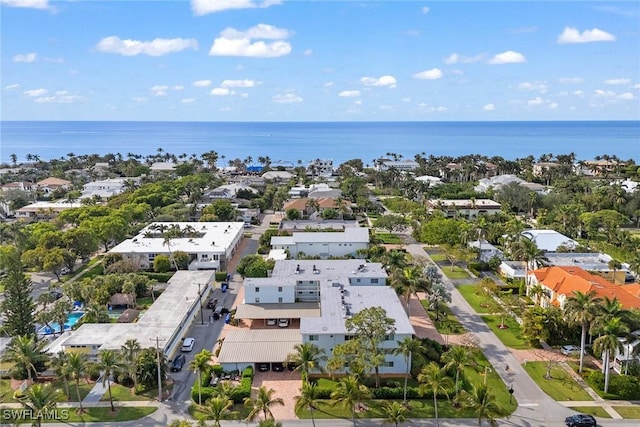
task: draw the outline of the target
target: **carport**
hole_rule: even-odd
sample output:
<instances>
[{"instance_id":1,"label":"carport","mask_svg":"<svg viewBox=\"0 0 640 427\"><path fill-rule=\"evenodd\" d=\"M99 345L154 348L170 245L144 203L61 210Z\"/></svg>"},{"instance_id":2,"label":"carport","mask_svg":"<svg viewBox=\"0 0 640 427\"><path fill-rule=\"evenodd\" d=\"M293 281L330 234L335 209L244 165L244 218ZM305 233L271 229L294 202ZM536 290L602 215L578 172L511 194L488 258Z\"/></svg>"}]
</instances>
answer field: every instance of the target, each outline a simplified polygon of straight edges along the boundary
<instances>
[{"instance_id":1,"label":"carport","mask_svg":"<svg viewBox=\"0 0 640 427\"><path fill-rule=\"evenodd\" d=\"M245 320L260 320L264 326L267 326L267 319L287 319L291 320L305 318L320 317L320 308L318 303L267 303L265 304L242 304L237 307L235 318Z\"/></svg>"},{"instance_id":2,"label":"carport","mask_svg":"<svg viewBox=\"0 0 640 427\"><path fill-rule=\"evenodd\" d=\"M267 365L270 371L274 364L282 364L289 354L293 353L295 345L302 343L302 337L298 329L237 329L228 331L218 356L218 363L222 365L223 369L228 371L235 370L242 370L248 366L254 367L255 371L259 371L262 363Z\"/></svg>"}]
</instances>

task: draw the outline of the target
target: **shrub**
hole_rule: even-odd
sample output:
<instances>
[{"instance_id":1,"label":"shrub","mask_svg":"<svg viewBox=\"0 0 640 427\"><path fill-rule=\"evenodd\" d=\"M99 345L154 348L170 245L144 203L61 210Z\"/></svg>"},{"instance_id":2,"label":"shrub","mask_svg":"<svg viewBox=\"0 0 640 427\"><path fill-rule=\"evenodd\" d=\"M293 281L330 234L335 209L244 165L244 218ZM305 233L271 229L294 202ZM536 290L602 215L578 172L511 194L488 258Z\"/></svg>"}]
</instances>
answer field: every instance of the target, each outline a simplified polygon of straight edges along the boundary
<instances>
[{"instance_id":1,"label":"shrub","mask_svg":"<svg viewBox=\"0 0 640 427\"><path fill-rule=\"evenodd\" d=\"M221 271L215 273L215 281L218 282L222 282L226 281L227 277L227 272L223 271Z\"/></svg>"},{"instance_id":2,"label":"shrub","mask_svg":"<svg viewBox=\"0 0 640 427\"><path fill-rule=\"evenodd\" d=\"M636 400L640 399L640 380L636 377L621 375L610 376L610 382L609 391L618 396L619 399L630 400Z\"/></svg>"},{"instance_id":3,"label":"shrub","mask_svg":"<svg viewBox=\"0 0 640 427\"><path fill-rule=\"evenodd\" d=\"M201 373L201 383L203 386L204 387L208 386L210 384L212 373L211 375L211 370L206 370Z\"/></svg>"},{"instance_id":4,"label":"shrub","mask_svg":"<svg viewBox=\"0 0 640 427\"><path fill-rule=\"evenodd\" d=\"M193 401L197 403L199 398L199 394L198 390L200 389L200 397L202 402L204 403L216 394L216 389L212 387L198 387L197 381L192 388L191 393L191 397Z\"/></svg>"},{"instance_id":5,"label":"shrub","mask_svg":"<svg viewBox=\"0 0 640 427\"><path fill-rule=\"evenodd\" d=\"M322 386L316 386L316 391L318 399L330 399L331 394L334 389L330 387Z\"/></svg>"},{"instance_id":6,"label":"shrub","mask_svg":"<svg viewBox=\"0 0 640 427\"><path fill-rule=\"evenodd\" d=\"M146 385L139 383L135 386L134 390L134 394L139 395L144 393L148 390L147 389Z\"/></svg>"},{"instance_id":7,"label":"shrub","mask_svg":"<svg viewBox=\"0 0 640 427\"><path fill-rule=\"evenodd\" d=\"M245 398L251 397L252 378L242 378L240 385L234 388L231 394L230 398L237 404L243 403Z\"/></svg>"},{"instance_id":8,"label":"shrub","mask_svg":"<svg viewBox=\"0 0 640 427\"><path fill-rule=\"evenodd\" d=\"M242 378L253 378L254 374L253 368L252 366L248 366L248 367L244 369L242 374Z\"/></svg>"},{"instance_id":9,"label":"shrub","mask_svg":"<svg viewBox=\"0 0 640 427\"><path fill-rule=\"evenodd\" d=\"M404 394L404 387L382 387L371 389L374 399L383 399L387 400L394 399L402 399ZM417 387L407 387L407 399L415 399L420 398Z\"/></svg>"},{"instance_id":10,"label":"shrub","mask_svg":"<svg viewBox=\"0 0 640 427\"><path fill-rule=\"evenodd\" d=\"M219 376L222 374L223 370L222 366L218 364L211 366L211 371L217 375L215 376Z\"/></svg>"},{"instance_id":11,"label":"shrub","mask_svg":"<svg viewBox=\"0 0 640 427\"><path fill-rule=\"evenodd\" d=\"M603 373L599 371L595 370L590 372L585 376L588 384L596 390L603 390L604 388L605 377Z\"/></svg>"}]
</instances>

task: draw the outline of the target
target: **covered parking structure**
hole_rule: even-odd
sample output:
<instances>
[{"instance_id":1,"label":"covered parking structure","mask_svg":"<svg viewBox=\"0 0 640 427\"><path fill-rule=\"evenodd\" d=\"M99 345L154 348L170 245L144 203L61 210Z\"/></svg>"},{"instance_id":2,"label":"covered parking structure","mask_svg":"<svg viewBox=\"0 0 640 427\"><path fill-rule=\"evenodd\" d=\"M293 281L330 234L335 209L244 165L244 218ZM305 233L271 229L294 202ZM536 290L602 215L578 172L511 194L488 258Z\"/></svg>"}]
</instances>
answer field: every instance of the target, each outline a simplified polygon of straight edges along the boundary
<instances>
[{"instance_id":1,"label":"covered parking structure","mask_svg":"<svg viewBox=\"0 0 640 427\"><path fill-rule=\"evenodd\" d=\"M255 371L262 370L268 370L281 368L288 355L295 352L294 345L303 344L299 329L237 329L228 331L222 344L218 358L218 362L225 371L242 370L249 366L253 367Z\"/></svg>"},{"instance_id":2,"label":"covered parking structure","mask_svg":"<svg viewBox=\"0 0 640 427\"><path fill-rule=\"evenodd\" d=\"M244 320L261 321L263 325L267 326L267 319L277 319L298 320L302 318L309 318L320 317L321 313L319 303L276 303L254 304L242 304L237 307L235 318Z\"/></svg>"}]
</instances>

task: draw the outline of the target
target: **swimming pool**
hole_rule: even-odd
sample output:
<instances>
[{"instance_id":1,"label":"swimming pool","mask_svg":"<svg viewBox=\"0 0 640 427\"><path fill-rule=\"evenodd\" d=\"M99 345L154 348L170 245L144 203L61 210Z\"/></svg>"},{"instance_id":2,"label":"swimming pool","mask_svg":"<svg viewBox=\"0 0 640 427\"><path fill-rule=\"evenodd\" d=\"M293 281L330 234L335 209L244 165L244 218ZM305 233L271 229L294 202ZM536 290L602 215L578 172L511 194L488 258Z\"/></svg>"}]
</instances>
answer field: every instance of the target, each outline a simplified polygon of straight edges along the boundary
<instances>
[{"instance_id":1,"label":"swimming pool","mask_svg":"<svg viewBox=\"0 0 640 427\"><path fill-rule=\"evenodd\" d=\"M85 312L81 311L76 311L68 313L66 322L64 324L64 331L69 330L84 316ZM60 332L60 325L56 322L52 322L47 325L49 326L45 325L38 330L38 334L47 335Z\"/></svg>"}]
</instances>

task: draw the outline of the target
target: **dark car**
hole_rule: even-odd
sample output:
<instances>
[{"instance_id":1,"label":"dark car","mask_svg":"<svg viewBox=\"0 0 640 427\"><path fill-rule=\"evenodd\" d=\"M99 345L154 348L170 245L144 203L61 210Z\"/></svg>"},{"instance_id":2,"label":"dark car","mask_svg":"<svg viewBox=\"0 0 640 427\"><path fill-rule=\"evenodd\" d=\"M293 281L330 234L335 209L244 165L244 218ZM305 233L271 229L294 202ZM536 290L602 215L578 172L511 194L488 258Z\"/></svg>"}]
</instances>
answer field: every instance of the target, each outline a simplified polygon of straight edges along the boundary
<instances>
[{"instance_id":1,"label":"dark car","mask_svg":"<svg viewBox=\"0 0 640 427\"><path fill-rule=\"evenodd\" d=\"M259 363L258 366L258 370L261 372L265 372L270 370L269 363Z\"/></svg>"},{"instance_id":2,"label":"dark car","mask_svg":"<svg viewBox=\"0 0 640 427\"><path fill-rule=\"evenodd\" d=\"M55 300L57 300L63 297L63 294L61 292L57 291L53 290L55 291L50 291L50 293L51 297Z\"/></svg>"},{"instance_id":3,"label":"dark car","mask_svg":"<svg viewBox=\"0 0 640 427\"><path fill-rule=\"evenodd\" d=\"M565 420L565 424L569 427L596 427L597 423L594 417L590 415L584 414L577 414L567 417Z\"/></svg>"},{"instance_id":4,"label":"dark car","mask_svg":"<svg viewBox=\"0 0 640 427\"><path fill-rule=\"evenodd\" d=\"M272 370L275 372L280 372L284 371L284 367L282 363L272 363Z\"/></svg>"},{"instance_id":5,"label":"dark car","mask_svg":"<svg viewBox=\"0 0 640 427\"><path fill-rule=\"evenodd\" d=\"M209 309L215 309L217 304L218 300L217 298L212 298L208 300L206 307Z\"/></svg>"},{"instance_id":6,"label":"dark car","mask_svg":"<svg viewBox=\"0 0 640 427\"><path fill-rule=\"evenodd\" d=\"M186 362L186 356L183 354L179 354L174 360L171 366L171 370L172 372L176 372L181 371L183 367Z\"/></svg>"}]
</instances>

